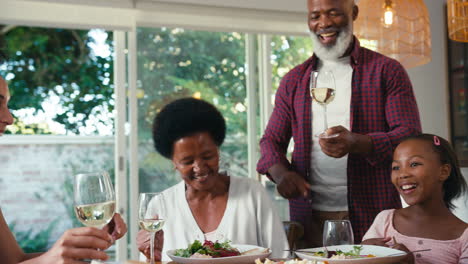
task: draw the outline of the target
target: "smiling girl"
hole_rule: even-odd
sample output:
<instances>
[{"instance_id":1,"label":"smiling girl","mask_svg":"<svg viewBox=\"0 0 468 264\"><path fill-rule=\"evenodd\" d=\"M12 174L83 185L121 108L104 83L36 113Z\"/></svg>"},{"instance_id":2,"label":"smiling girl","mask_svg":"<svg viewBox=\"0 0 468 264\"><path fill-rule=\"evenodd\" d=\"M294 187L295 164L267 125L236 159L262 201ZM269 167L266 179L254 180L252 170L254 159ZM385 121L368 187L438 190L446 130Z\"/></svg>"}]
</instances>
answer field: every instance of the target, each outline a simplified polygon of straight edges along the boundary
<instances>
[{"instance_id":1,"label":"smiling girl","mask_svg":"<svg viewBox=\"0 0 468 264\"><path fill-rule=\"evenodd\" d=\"M457 157L449 143L445 139L429 134L422 134L417 136L410 137L402 141L397 147L393 156L391 180L393 184L409 206L401 209L394 209L382 211L375 219L373 224L363 238L363 244L371 244L385 246L389 246L409 252L426 249L432 250L408 255L408 263L443 263L447 264L458 263L468 263L468 224L456 217L451 211L455 206L452 201L467 191L467 185L461 173Z\"/></svg>"}]
</instances>

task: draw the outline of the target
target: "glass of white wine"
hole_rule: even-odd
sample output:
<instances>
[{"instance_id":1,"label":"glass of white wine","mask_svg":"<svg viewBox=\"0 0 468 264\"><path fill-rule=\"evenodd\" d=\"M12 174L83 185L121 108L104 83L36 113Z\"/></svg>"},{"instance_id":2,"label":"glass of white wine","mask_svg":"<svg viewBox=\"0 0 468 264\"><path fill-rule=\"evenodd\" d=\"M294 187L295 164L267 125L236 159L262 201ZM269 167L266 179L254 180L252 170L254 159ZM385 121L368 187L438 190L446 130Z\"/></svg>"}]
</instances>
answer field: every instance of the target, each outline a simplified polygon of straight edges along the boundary
<instances>
[{"instance_id":1,"label":"glass of white wine","mask_svg":"<svg viewBox=\"0 0 468 264\"><path fill-rule=\"evenodd\" d=\"M110 222L114 215L115 211L115 197L113 185L107 172L103 171L104 172L78 174L75 178L74 187L74 192L75 212L78 220L86 226L100 228L104 227L108 223Z\"/></svg>"},{"instance_id":2,"label":"glass of white wine","mask_svg":"<svg viewBox=\"0 0 468 264\"><path fill-rule=\"evenodd\" d=\"M311 71L310 88L310 92L313 99L319 104L323 106L324 131L316 136L322 138L329 138L336 137L340 134L334 134L328 135L326 131L327 131L328 127L327 116L327 105L332 102L335 97L335 79L331 71Z\"/></svg>"},{"instance_id":3,"label":"glass of white wine","mask_svg":"<svg viewBox=\"0 0 468 264\"><path fill-rule=\"evenodd\" d=\"M156 233L163 228L165 222L164 209L164 197L162 193L140 193L139 198L139 224L141 228L149 232L150 232L150 264L154 264L154 242Z\"/></svg>"},{"instance_id":4,"label":"glass of white wine","mask_svg":"<svg viewBox=\"0 0 468 264\"><path fill-rule=\"evenodd\" d=\"M98 228L102 228L112 220L115 212L115 197L113 185L107 172L103 171L101 172L79 174L75 176L74 187L74 193L75 213L79 221L86 226Z\"/></svg>"}]
</instances>

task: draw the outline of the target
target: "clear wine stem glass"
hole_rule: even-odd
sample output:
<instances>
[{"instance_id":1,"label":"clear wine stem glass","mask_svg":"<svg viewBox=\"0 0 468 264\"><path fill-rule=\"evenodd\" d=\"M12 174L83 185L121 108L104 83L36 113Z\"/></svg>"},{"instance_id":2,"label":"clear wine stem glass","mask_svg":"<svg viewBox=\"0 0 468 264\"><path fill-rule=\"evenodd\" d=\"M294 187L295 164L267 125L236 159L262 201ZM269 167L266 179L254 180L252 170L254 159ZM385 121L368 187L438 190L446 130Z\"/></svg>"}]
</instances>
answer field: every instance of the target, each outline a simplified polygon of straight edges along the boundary
<instances>
[{"instance_id":1,"label":"clear wine stem glass","mask_svg":"<svg viewBox=\"0 0 468 264\"><path fill-rule=\"evenodd\" d=\"M110 178L107 172L103 171L102 172L77 174L74 179L74 197L75 213L78 219L83 225L100 229L111 221L115 212L115 195L113 186Z\"/></svg>"},{"instance_id":2,"label":"clear wine stem glass","mask_svg":"<svg viewBox=\"0 0 468 264\"><path fill-rule=\"evenodd\" d=\"M338 245L350 245L354 244L354 237L352 228L350 220L326 220L324 224L323 237L323 247Z\"/></svg>"},{"instance_id":3,"label":"clear wine stem glass","mask_svg":"<svg viewBox=\"0 0 468 264\"><path fill-rule=\"evenodd\" d=\"M103 172L79 174L75 176L74 187L74 194L75 212L78 220L86 226L101 228L111 221L115 212L115 198L114 189L110 178L107 172L103 171Z\"/></svg>"},{"instance_id":4,"label":"clear wine stem glass","mask_svg":"<svg viewBox=\"0 0 468 264\"><path fill-rule=\"evenodd\" d=\"M329 138L338 136L340 134L334 134L328 135L326 131L327 131L328 127L327 116L327 105L334 100L335 94L336 93L335 86L335 79L331 71L312 71L310 81L310 92L313 99L315 101L323 107L324 130L321 134L314 135L321 138Z\"/></svg>"},{"instance_id":5,"label":"clear wine stem glass","mask_svg":"<svg viewBox=\"0 0 468 264\"><path fill-rule=\"evenodd\" d=\"M162 193L140 193L139 200L139 224L141 228L149 232L150 232L150 264L154 264L154 242L156 233L163 228L165 222L164 213L164 197Z\"/></svg>"}]
</instances>

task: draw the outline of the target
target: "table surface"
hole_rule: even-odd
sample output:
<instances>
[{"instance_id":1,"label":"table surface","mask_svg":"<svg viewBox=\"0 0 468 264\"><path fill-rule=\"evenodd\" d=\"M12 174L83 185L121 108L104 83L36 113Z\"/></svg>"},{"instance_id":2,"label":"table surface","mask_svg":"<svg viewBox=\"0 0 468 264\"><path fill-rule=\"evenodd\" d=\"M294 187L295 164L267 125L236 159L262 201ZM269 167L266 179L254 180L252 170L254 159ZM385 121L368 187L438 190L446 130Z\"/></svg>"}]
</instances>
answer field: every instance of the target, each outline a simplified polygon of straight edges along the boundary
<instances>
[{"instance_id":1,"label":"table surface","mask_svg":"<svg viewBox=\"0 0 468 264\"><path fill-rule=\"evenodd\" d=\"M149 264L146 262L131 260L127 260L125 264ZM177 264L173 262L168 262L162 261L164 262L155 262L155 264Z\"/></svg>"}]
</instances>

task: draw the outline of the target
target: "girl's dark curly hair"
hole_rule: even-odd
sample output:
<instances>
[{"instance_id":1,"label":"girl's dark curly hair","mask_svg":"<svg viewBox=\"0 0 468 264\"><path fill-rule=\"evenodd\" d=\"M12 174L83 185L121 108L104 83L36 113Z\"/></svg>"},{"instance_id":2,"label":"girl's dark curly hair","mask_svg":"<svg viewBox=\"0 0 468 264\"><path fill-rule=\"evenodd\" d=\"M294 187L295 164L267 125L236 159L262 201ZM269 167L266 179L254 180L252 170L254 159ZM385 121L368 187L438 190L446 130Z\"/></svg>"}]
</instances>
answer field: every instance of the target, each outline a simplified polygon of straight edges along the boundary
<instances>
[{"instance_id":1,"label":"girl's dark curly hair","mask_svg":"<svg viewBox=\"0 0 468 264\"><path fill-rule=\"evenodd\" d=\"M223 143L226 132L226 126L225 121L222 115L215 106L205 101L193 98L183 98L174 101L166 105L155 117L152 130L155 149L166 158L171 159L173 154L173 146L174 142L184 137L192 135L201 132L208 132L218 147Z\"/></svg>"},{"instance_id":2,"label":"girl's dark curly hair","mask_svg":"<svg viewBox=\"0 0 468 264\"><path fill-rule=\"evenodd\" d=\"M454 209L455 205L451 202L456 198L459 197L467 191L467 184L461 172L458 159L452 147L448 141L438 136L431 134L419 134L421 135L410 136L402 140L402 142L410 140L421 140L426 142L430 145L434 152L438 154L440 162L443 164L449 164L451 167L451 171L449 176L443 184L443 198L446 205L449 209Z\"/></svg>"}]
</instances>

